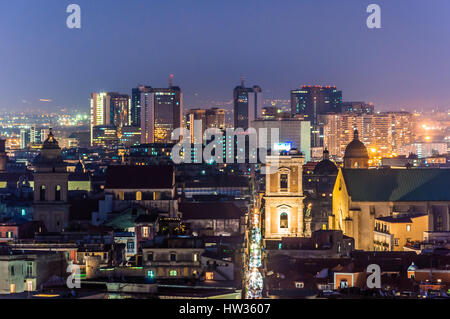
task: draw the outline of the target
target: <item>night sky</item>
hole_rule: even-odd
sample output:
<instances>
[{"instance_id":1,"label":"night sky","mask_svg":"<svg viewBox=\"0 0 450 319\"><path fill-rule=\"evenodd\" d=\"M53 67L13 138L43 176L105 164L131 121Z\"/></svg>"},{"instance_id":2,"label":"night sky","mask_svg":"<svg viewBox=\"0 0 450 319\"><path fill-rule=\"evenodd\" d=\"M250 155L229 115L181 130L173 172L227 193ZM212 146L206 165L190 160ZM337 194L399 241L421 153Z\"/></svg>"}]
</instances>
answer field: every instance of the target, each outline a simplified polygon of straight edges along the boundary
<instances>
[{"instance_id":1,"label":"night sky","mask_svg":"<svg viewBox=\"0 0 450 319\"><path fill-rule=\"evenodd\" d=\"M265 97L289 98L289 90L308 84L334 85L343 90L344 101L361 100L374 103L380 109L430 109L435 106L446 110L450 105L450 1L446 0L266 0L9 0L1 0L0 5L0 109L44 108L54 110L64 107L88 110L90 91L117 91L128 94L138 83L158 87L168 86L169 73L175 73L175 84L183 88L186 106L197 106L208 100L226 100L232 98L232 89L239 84L241 75L246 77L248 85L258 84L262 87ZM71 3L78 3L82 10L82 30L71 30L66 27L66 7ZM382 29L368 29L366 25L366 7L371 3L378 3L382 10ZM49 98L53 102L39 102Z\"/></svg>"}]
</instances>

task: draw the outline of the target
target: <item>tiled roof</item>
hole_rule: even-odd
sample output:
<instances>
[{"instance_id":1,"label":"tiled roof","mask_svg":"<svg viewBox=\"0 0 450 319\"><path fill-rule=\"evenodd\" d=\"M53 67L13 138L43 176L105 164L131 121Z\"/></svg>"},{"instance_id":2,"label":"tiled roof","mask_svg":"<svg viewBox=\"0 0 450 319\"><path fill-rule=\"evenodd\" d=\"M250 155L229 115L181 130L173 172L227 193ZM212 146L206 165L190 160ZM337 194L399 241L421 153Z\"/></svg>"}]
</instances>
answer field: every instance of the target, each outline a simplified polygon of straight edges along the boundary
<instances>
[{"instance_id":1,"label":"tiled roof","mask_svg":"<svg viewBox=\"0 0 450 319\"><path fill-rule=\"evenodd\" d=\"M342 169L342 171L347 189L353 201L385 202L426 201L450 201L450 169Z\"/></svg>"}]
</instances>

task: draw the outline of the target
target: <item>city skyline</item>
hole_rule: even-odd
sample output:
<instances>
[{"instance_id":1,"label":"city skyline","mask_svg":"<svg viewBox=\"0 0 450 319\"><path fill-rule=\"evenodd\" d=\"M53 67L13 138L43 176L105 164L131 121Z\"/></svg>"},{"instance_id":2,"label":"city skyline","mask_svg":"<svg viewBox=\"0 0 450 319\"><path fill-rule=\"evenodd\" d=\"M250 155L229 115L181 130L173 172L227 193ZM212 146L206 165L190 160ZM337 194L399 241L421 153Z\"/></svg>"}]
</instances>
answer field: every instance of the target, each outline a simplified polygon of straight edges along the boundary
<instances>
[{"instance_id":1,"label":"city skyline","mask_svg":"<svg viewBox=\"0 0 450 319\"><path fill-rule=\"evenodd\" d=\"M379 110L404 109L409 111L435 108L448 109L449 96L445 84L450 65L445 57L450 50L450 46L441 40L450 29L445 14L448 3L439 0L432 5L416 1L408 1L408 7L397 6L387 1L377 1L382 9L382 29L371 30L365 27L367 2L349 1L345 4L329 2L325 5L294 1L260 3L252 0L245 6L237 6L238 2L216 3L197 1L186 8L177 1L166 3L147 3L128 1L126 6L117 1L76 1L81 6L83 23L81 30L70 30L65 25L67 3L50 0L44 10L41 4L22 1L0 5L0 12L8 12L0 22L0 37L8 43L0 55L4 71L0 77L0 110L13 109L21 110L35 108L54 110L61 108L88 110L90 92L118 92L126 94L138 84L162 87L166 85L169 74L175 74L174 83L184 90L186 108L208 106L208 101L232 101L232 90L244 75L246 82L261 86L264 98L288 99L290 91L305 85L332 85L343 89L343 100L373 102ZM427 25L410 23L415 16L428 20ZM130 47L129 37L137 39L149 38L153 41L139 41ZM114 46L114 50L98 50L109 46ZM244 34L241 40L234 34ZM44 75L48 81L39 81Z\"/></svg>"}]
</instances>

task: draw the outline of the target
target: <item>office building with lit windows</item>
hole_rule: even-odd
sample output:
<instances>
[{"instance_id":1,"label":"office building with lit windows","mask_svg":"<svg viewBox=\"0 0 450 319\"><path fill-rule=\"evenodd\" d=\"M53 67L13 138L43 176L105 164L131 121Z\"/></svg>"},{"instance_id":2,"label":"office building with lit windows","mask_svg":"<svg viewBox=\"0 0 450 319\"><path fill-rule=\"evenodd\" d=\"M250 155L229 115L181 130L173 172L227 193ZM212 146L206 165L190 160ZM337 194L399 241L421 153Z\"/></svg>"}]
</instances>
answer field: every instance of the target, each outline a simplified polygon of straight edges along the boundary
<instances>
[{"instance_id":1,"label":"office building with lit windows","mask_svg":"<svg viewBox=\"0 0 450 319\"><path fill-rule=\"evenodd\" d=\"M335 86L304 86L300 89L294 90L291 91L291 112L292 116L299 114L304 116L306 120L311 121L312 125L318 125L318 115L329 113L340 113L342 110L342 91L337 90Z\"/></svg>"},{"instance_id":2,"label":"office building with lit windows","mask_svg":"<svg viewBox=\"0 0 450 319\"><path fill-rule=\"evenodd\" d=\"M241 85L236 87L234 90L234 128L241 128L246 130L251 126L251 122L259 118L262 111L263 102L262 93L262 89L258 86L254 86L251 88L246 88L243 79Z\"/></svg>"},{"instance_id":3,"label":"office building with lit windows","mask_svg":"<svg viewBox=\"0 0 450 319\"><path fill-rule=\"evenodd\" d=\"M113 127L120 129L125 126L129 125L130 101L130 97L127 95L120 94L116 92L107 93L103 92L101 93L92 93L90 102L91 106L91 145L94 145L94 132L96 126Z\"/></svg>"},{"instance_id":4,"label":"office building with lit windows","mask_svg":"<svg viewBox=\"0 0 450 319\"><path fill-rule=\"evenodd\" d=\"M174 130L182 127L183 99L183 95L180 88L175 86L171 86L168 88L158 88L146 89L145 92L141 93L140 101L141 143L145 144L150 143L171 143L172 141L171 135Z\"/></svg>"}]
</instances>

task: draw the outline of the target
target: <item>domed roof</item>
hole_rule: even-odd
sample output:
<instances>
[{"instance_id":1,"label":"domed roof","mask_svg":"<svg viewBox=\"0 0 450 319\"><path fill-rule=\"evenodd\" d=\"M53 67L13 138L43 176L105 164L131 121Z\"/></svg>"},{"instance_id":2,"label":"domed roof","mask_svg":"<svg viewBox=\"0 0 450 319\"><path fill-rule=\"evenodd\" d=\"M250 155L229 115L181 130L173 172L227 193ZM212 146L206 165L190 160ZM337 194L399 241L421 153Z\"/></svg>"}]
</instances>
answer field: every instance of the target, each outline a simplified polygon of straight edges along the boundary
<instances>
[{"instance_id":1,"label":"domed roof","mask_svg":"<svg viewBox=\"0 0 450 319\"><path fill-rule=\"evenodd\" d=\"M323 175L334 175L338 173L338 169L334 163L330 160L329 159L329 152L326 148L323 153L323 155L324 153L323 160L318 163L315 167L314 170L314 174Z\"/></svg>"},{"instance_id":2,"label":"domed roof","mask_svg":"<svg viewBox=\"0 0 450 319\"><path fill-rule=\"evenodd\" d=\"M354 133L354 140L347 145L345 152L344 158L369 158L367 149L364 145L359 139L359 135L357 130L355 130Z\"/></svg>"},{"instance_id":3,"label":"domed roof","mask_svg":"<svg viewBox=\"0 0 450 319\"><path fill-rule=\"evenodd\" d=\"M59 149L59 145L53 134L52 130L50 127L49 133L47 138L44 142L43 145L43 149Z\"/></svg>"}]
</instances>

